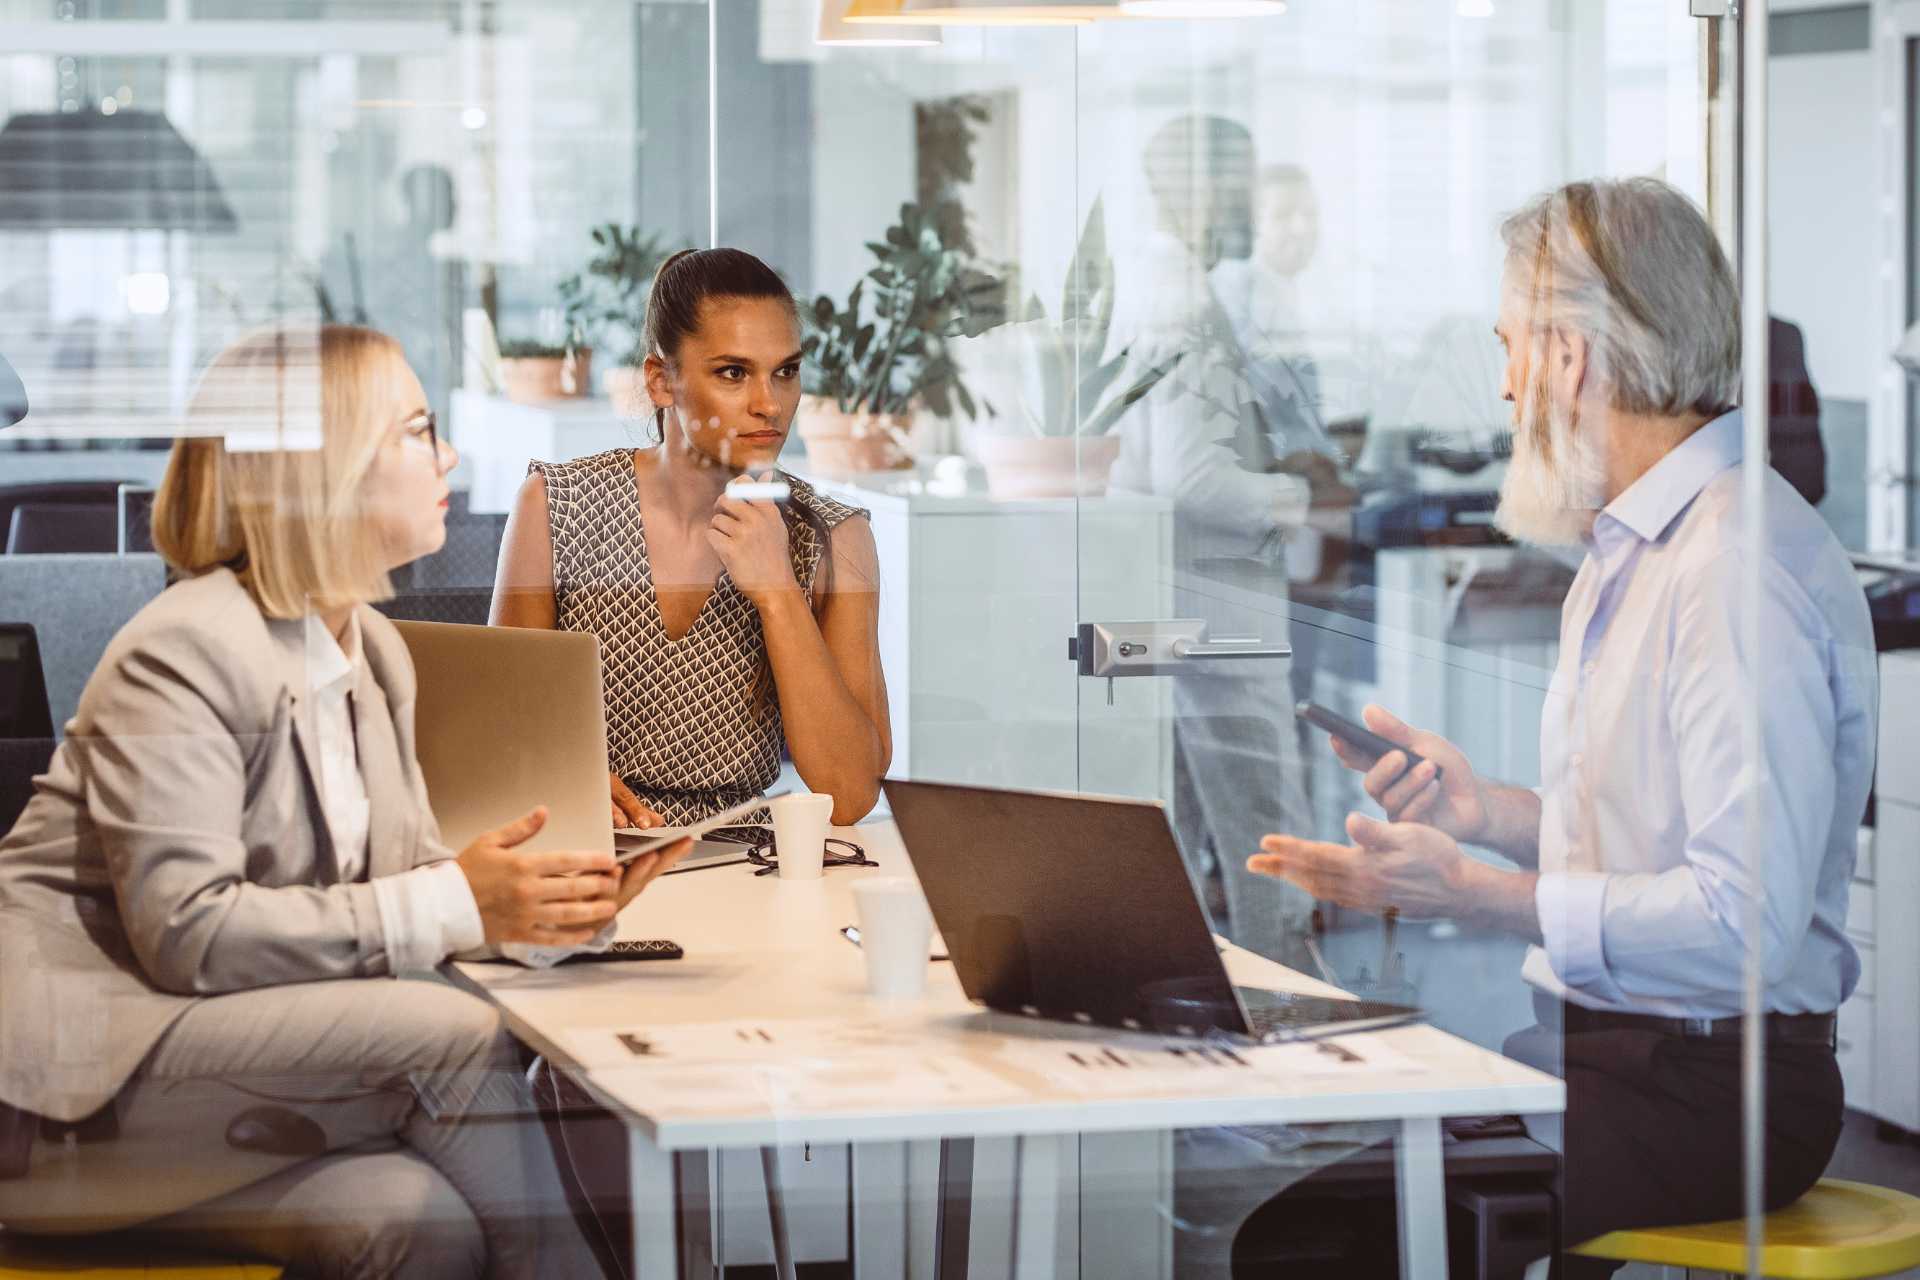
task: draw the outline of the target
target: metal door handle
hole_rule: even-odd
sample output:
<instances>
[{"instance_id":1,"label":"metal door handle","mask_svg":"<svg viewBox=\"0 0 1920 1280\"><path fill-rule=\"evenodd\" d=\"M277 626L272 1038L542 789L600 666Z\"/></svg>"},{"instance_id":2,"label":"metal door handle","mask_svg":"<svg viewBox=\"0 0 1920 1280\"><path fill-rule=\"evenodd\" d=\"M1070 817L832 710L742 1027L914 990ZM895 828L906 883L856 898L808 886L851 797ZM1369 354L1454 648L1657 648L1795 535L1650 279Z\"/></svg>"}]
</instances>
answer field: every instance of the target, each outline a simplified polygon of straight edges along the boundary
<instances>
[{"instance_id":1,"label":"metal door handle","mask_svg":"<svg viewBox=\"0 0 1920 1280\"><path fill-rule=\"evenodd\" d=\"M1170 645L1174 657L1186 659L1272 658L1287 658L1292 656L1291 646L1284 644L1263 646L1257 638L1232 638L1207 641L1177 640Z\"/></svg>"}]
</instances>

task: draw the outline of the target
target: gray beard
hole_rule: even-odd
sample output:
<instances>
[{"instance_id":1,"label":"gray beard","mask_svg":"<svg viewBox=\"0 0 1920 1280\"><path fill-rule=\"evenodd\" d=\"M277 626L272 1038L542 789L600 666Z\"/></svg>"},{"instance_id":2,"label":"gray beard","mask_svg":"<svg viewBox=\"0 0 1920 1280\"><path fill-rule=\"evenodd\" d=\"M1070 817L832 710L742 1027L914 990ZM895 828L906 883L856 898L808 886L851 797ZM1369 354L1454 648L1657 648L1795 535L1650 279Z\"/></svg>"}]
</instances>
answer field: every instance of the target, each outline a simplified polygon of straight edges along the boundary
<instances>
[{"instance_id":1,"label":"gray beard","mask_svg":"<svg viewBox=\"0 0 1920 1280\"><path fill-rule=\"evenodd\" d=\"M1548 410L1526 414L1532 421L1515 435L1513 450L1494 517L1495 526L1517 541L1544 547L1578 546L1590 529L1595 511L1603 505L1604 467L1596 451L1575 430L1573 415ZM1538 439L1544 434L1550 442L1551 457L1544 456Z\"/></svg>"}]
</instances>

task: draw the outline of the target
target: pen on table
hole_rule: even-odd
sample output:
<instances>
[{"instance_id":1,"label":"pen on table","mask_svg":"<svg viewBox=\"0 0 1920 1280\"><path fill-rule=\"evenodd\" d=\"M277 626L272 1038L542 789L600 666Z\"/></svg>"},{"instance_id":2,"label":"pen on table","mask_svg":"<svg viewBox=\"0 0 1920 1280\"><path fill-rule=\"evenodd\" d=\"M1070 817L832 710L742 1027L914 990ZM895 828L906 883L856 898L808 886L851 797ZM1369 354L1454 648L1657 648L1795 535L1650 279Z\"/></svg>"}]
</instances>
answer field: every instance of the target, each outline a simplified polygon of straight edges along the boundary
<instances>
[{"instance_id":1,"label":"pen on table","mask_svg":"<svg viewBox=\"0 0 1920 1280\"><path fill-rule=\"evenodd\" d=\"M1320 1040L1316 1042L1317 1051L1334 1056L1343 1062L1351 1063L1364 1061L1361 1056L1344 1047L1330 1040Z\"/></svg>"},{"instance_id":2,"label":"pen on table","mask_svg":"<svg viewBox=\"0 0 1920 1280\"><path fill-rule=\"evenodd\" d=\"M858 926L844 926L838 931L844 938L857 947L861 947L861 935ZM950 961L950 955L941 953L936 953L929 956L929 962L935 962Z\"/></svg>"}]
</instances>

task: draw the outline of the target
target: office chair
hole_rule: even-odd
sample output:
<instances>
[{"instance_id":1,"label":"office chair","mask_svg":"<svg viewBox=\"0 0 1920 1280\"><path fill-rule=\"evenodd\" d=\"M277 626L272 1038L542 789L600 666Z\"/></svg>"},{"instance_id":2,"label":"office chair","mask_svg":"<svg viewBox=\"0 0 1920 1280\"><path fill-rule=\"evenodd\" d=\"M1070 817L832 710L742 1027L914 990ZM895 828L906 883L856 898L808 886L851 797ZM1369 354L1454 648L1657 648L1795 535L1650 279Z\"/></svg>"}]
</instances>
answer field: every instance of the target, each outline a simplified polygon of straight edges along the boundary
<instances>
[{"instance_id":1,"label":"office chair","mask_svg":"<svg viewBox=\"0 0 1920 1280\"><path fill-rule=\"evenodd\" d=\"M138 483L114 478L71 481L45 481L0 485L0 540L11 526L13 511L17 506L29 504L43 505L52 504L114 507L118 500L118 491L123 483Z\"/></svg>"},{"instance_id":2,"label":"office chair","mask_svg":"<svg viewBox=\"0 0 1920 1280\"><path fill-rule=\"evenodd\" d=\"M0 833L10 830L32 796L32 779L48 767L55 745L49 704L36 634L30 625L9 623L0 625Z\"/></svg>"},{"instance_id":3,"label":"office chair","mask_svg":"<svg viewBox=\"0 0 1920 1280\"><path fill-rule=\"evenodd\" d=\"M13 508L8 530L6 553L10 555L43 554L116 553L119 542L117 506L72 503L22 503Z\"/></svg>"}]
</instances>

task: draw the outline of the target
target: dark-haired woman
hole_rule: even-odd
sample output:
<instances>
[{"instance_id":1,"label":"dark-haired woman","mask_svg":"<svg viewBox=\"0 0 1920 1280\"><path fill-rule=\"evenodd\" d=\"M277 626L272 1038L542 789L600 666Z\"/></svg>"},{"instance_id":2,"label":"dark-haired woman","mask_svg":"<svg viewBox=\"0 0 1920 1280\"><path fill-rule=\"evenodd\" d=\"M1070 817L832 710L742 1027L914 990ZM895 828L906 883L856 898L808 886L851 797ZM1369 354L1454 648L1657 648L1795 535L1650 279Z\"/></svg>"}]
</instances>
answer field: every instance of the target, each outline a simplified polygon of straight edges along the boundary
<instances>
[{"instance_id":1,"label":"dark-haired woman","mask_svg":"<svg viewBox=\"0 0 1920 1280\"><path fill-rule=\"evenodd\" d=\"M599 636L604 654L612 803L617 827L689 823L764 791L777 779L783 743L808 788L834 796L833 822L849 825L870 811L891 757L891 735L877 639L877 556L867 516L774 469L800 398L800 332L795 300L777 274L750 253L724 248L677 253L659 268L646 316L644 375L655 414L658 443L560 463L534 463L507 524L491 611L493 624L583 631ZM791 491L783 504L729 496L730 481L779 478Z\"/></svg>"}]
</instances>

